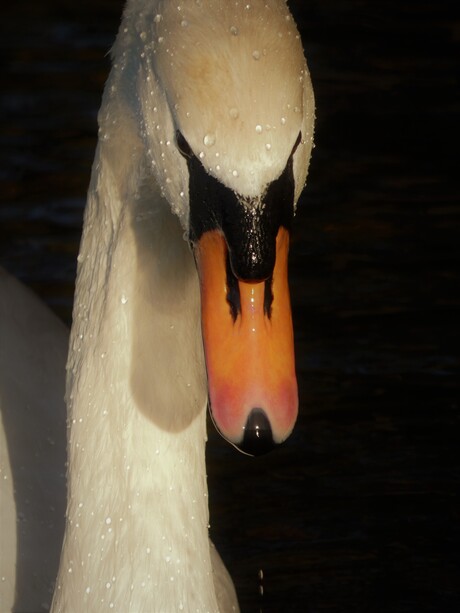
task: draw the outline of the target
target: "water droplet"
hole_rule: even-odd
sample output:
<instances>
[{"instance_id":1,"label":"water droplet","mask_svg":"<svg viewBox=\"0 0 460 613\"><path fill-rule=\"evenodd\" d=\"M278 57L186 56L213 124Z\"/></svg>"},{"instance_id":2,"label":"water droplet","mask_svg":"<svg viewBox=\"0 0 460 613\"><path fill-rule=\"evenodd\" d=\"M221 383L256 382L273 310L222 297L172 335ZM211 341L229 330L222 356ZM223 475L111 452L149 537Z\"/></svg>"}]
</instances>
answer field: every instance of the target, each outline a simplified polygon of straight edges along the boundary
<instances>
[{"instance_id":1,"label":"water droplet","mask_svg":"<svg viewBox=\"0 0 460 613\"><path fill-rule=\"evenodd\" d=\"M105 521L106 524L109 525L113 522L112 521L110 517L107 517Z\"/></svg>"},{"instance_id":2,"label":"water droplet","mask_svg":"<svg viewBox=\"0 0 460 613\"><path fill-rule=\"evenodd\" d=\"M184 20L181 21L181 26L184 27L184 28L188 26L188 21L184 19Z\"/></svg>"},{"instance_id":3,"label":"water droplet","mask_svg":"<svg viewBox=\"0 0 460 613\"><path fill-rule=\"evenodd\" d=\"M161 14L157 14L154 19L155 23L159 23L161 21L162 17L162 15Z\"/></svg>"},{"instance_id":4,"label":"water droplet","mask_svg":"<svg viewBox=\"0 0 460 613\"><path fill-rule=\"evenodd\" d=\"M216 138L214 134L209 133L204 136L203 142L205 146L210 147L214 145L216 141Z\"/></svg>"},{"instance_id":5,"label":"water droplet","mask_svg":"<svg viewBox=\"0 0 460 613\"><path fill-rule=\"evenodd\" d=\"M265 147L267 151L270 151L272 147L273 146L269 143L266 143Z\"/></svg>"},{"instance_id":6,"label":"water droplet","mask_svg":"<svg viewBox=\"0 0 460 613\"><path fill-rule=\"evenodd\" d=\"M259 60L261 55L259 50L254 50L252 54L253 59L255 60Z\"/></svg>"},{"instance_id":7,"label":"water droplet","mask_svg":"<svg viewBox=\"0 0 460 613\"><path fill-rule=\"evenodd\" d=\"M286 124L286 119L287 118L283 117L281 119L281 124L284 125Z\"/></svg>"},{"instance_id":8,"label":"water droplet","mask_svg":"<svg viewBox=\"0 0 460 613\"><path fill-rule=\"evenodd\" d=\"M125 294L122 294L121 298L121 302L122 304L126 304L128 301L128 299Z\"/></svg>"},{"instance_id":9,"label":"water droplet","mask_svg":"<svg viewBox=\"0 0 460 613\"><path fill-rule=\"evenodd\" d=\"M234 170L233 169L232 174L234 177L238 177L238 172L237 170Z\"/></svg>"},{"instance_id":10,"label":"water droplet","mask_svg":"<svg viewBox=\"0 0 460 613\"><path fill-rule=\"evenodd\" d=\"M229 114L232 119L237 119L239 116L239 110L235 107L233 107L229 109Z\"/></svg>"},{"instance_id":11,"label":"water droplet","mask_svg":"<svg viewBox=\"0 0 460 613\"><path fill-rule=\"evenodd\" d=\"M234 36L238 36L239 32L238 28L235 26L231 26L230 29L230 33Z\"/></svg>"},{"instance_id":12,"label":"water droplet","mask_svg":"<svg viewBox=\"0 0 460 613\"><path fill-rule=\"evenodd\" d=\"M262 127L259 123L258 125L256 125L255 129L258 134L262 133L263 128Z\"/></svg>"}]
</instances>

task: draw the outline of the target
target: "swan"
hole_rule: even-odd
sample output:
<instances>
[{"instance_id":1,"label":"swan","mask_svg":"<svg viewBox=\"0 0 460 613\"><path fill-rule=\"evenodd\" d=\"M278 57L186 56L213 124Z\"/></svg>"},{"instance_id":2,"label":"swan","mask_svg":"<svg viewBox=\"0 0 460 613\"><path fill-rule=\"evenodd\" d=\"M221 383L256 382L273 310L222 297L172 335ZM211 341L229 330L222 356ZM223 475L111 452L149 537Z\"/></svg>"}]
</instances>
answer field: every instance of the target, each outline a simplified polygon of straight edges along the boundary
<instances>
[{"instance_id":1,"label":"swan","mask_svg":"<svg viewBox=\"0 0 460 613\"><path fill-rule=\"evenodd\" d=\"M68 330L60 320L28 289L0 267L0 613L12 611L37 613L49 609L62 543L66 499L65 470L66 413L64 399L66 357L68 349Z\"/></svg>"},{"instance_id":2,"label":"swan","mask_svg":"<svg viewBox=\"0 0 460 613\"><path fill-rule=\"evenodd\" d=\"M234 586L208 535L209 518L205 464L206 410L209 401L212 418L221 435L244 453L258 456L284 441L293 429L298 409L291 316L287 280L289 237L297 202L306 180L313 139L314 107L313 92L298 31L284 0L128 0L112 53L112 65L99 114L99 135L88 194L78 267L66 383L68 458L68 492L65 532L51 612L107 611L156 613L238 611Z\"/></svg>"}]
</instances>

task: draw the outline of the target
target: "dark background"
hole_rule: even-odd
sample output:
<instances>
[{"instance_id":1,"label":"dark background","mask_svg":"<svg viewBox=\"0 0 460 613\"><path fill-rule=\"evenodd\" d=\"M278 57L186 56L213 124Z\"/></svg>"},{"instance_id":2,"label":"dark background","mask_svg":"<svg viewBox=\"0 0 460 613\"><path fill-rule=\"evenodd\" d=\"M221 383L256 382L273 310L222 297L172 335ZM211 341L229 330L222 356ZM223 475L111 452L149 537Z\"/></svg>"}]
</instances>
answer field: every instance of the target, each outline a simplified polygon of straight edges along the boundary
<instances>
[{"instance_id":1,"label":"dark background","mask_svg":"<svg viewBox=\"0 0 460 613\"><path fill-rule=\"evenodd\" d=\"M210 429L208 460L211 512L211 533L234 578L243 612L295 612L446 613L460 611L459 444L459 327L460 238L458 100L460 20L445 2L294 0L289 3L301 30L317 101L316 143L307 186L298 213L291 258L291 281L296 333L301 412L295 432L283 448L265 458L251 459L238 454ZM2 7L0 39L1 67L0 263L34 289L66 322L70 323L75 266L85 198L97 133L96 115L109 65L107 53L115 37L123 5L122 0L17 1ZM258 572L263 569L264 597L260 597Z\"/></svg>"}]
</instances>

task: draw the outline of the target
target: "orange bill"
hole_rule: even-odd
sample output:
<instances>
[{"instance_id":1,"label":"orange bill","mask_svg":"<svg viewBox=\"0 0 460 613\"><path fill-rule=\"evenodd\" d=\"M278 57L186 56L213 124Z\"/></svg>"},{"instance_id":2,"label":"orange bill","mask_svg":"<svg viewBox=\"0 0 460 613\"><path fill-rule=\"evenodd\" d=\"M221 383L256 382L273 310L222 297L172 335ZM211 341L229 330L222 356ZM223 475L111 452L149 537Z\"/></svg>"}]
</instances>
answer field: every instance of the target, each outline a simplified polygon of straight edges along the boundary
<instances>
[{"instance_id":1,"label":"orange bill","mask_svg":"<svg viewBox=\"0 0 460 613\"><path fill-rule=\"evenodd\" d=\"M227 255L228 248L223 234L216 230L205 232L194 247L200 279L202 308L202 327L208 377L208 384L211 412L215 425L225 438L243 451L253 454L250 445L246 449L244 442L248 429L254 426L256 438L270 430L270 442L262 445L261 453L284 441L292 431L298 413L298 396L295 369L293 330L287 274L289 232L281 227L276 238L276 258L272 281L246 281L233 278L234 290L238 295L238 309L231 308L232 298L229 294ZM264 432L258 432L258 422ZM263 416L262 422L258 421L258 417Z\"/></svg>"}]
</instances>

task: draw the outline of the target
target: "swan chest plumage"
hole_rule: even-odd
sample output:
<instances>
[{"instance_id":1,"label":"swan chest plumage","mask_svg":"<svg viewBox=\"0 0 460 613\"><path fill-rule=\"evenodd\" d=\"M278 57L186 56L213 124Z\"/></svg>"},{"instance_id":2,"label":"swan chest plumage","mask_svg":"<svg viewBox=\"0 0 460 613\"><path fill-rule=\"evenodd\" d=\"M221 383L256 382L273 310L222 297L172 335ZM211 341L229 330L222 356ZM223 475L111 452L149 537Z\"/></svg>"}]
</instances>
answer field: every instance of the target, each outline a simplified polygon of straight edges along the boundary
<instances>
[{"instance_id":1,"label":"swan chest plumage","mask_svg":"<svg viewBox=\"0 0 460 613\"><path fill-rule=\"evenodd\" d=\"M181 2L128 0L113 53L113 67L106 86L99 116L100 132L89 191L79 261L67 377L68 433L68 501L65 536L52 611L214 612L238 610L234 587L210 542L205 460L206 410L209 389L214 420L225 437L248 453L260 453L289 436L297 410L289 304L285 276L281 266L287 255L288 233L296 202L304 185L312 143L313 95L298 33L284 1L269 0L251 2L191 0ZM242 359L235 346L245 351L241 331L248 336L246 385L243 393L225 361ZM266 354L269 366L252 366ZM286 410L277 412L272 405L284 401ZM270 348L271 333L276 336L276 349Z\"/></svg>"}]
</instances>

